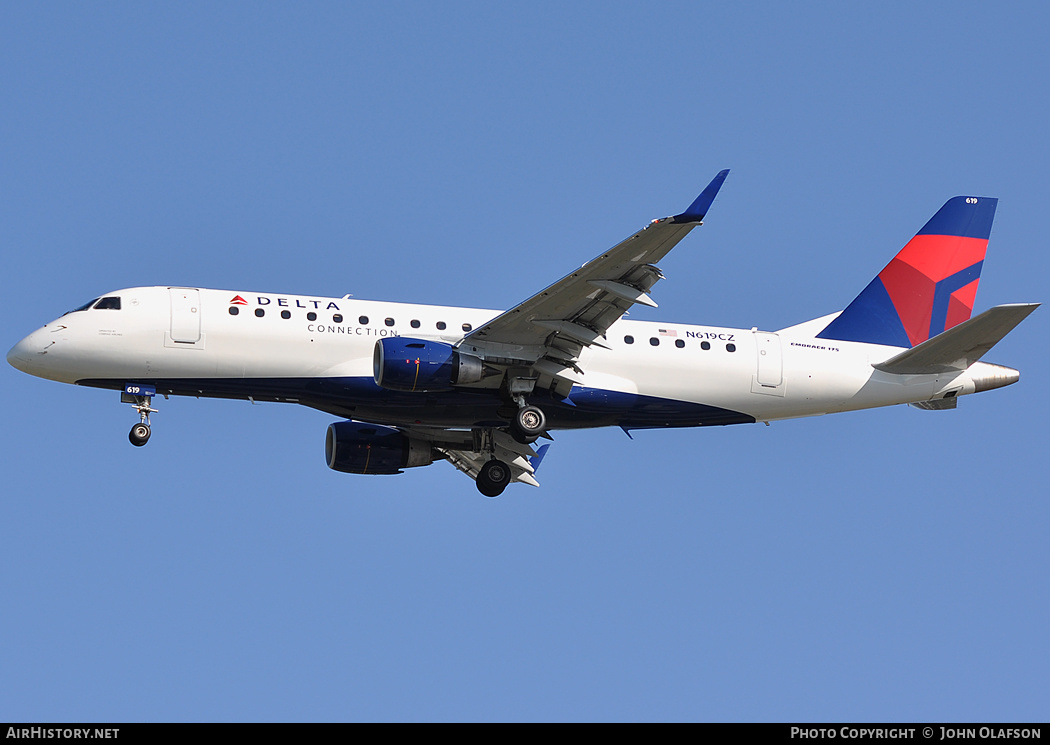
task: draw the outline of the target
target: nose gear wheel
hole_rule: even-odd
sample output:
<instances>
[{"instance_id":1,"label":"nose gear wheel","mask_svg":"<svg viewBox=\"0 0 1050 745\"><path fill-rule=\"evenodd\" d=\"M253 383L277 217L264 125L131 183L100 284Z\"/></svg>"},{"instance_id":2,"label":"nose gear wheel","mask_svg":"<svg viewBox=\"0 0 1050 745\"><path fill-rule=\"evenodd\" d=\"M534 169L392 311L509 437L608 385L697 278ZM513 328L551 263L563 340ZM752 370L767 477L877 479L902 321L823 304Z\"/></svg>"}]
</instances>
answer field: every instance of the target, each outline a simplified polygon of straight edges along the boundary
<instances>
[{"instance_id":1,"label":"nose gear wheel","mask_svg":"<svg viewBox=\"0 0 1050 745\"><path fill-rule=\"evenodd\" d=\"M145 423L140 423L133 426L129 434L129 439L132 444L138 447L144 446L149 439L151 434L151 429L149 425Z\"/></svg>"},{"instance_id":2,"label":"nose gear wheel","mask_svg":"<svg viewBox=\"0 0 1050 745\"><path fill-rule=\"evenodd\" d=\"M158 411L151 406L153 388L145 387L150 393L130 393L126 390L121 395L121 403L131 403L140 416L140 422L132 427L129 433L129 441L136 447L144 446L150 438L151 434L149 415ZM132 390L139 390L137 386Z\"/></svg>"}]
</instances>

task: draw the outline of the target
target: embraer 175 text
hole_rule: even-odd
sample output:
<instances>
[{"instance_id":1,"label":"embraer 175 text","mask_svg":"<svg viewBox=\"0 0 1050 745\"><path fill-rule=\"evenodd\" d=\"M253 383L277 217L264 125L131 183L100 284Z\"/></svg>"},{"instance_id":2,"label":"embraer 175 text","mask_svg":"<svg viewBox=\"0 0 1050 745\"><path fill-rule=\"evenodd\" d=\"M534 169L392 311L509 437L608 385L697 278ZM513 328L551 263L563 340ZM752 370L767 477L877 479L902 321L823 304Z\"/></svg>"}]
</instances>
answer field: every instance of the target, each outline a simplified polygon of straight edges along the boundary
<instances>
[{"instance_id":1,"label":"embraer 175 text","mask_svg":"<svg viewBox=\"0 0 1050 745\"><path fill-rule=\"evenodd\" d=\"M845 310L774 332L622 319L634 303L657 307L648 293L663 276L655 264L703 220L729 171L721 171L683 214L659 219L539 293L507 311L176 287L142 287L115 291L79 307L23 338L6 356L11 365L30 374L62 382L117 390L141 415L129 436L135 446L149 440L152 397L168 394L298 403L341 418L328 427L325 448L329 468L355 474L391 474L444 459L474 479L482 495L498 496L512 480L538 486L534 473L548 446L532 447L552 430L618 426L625 430L753 423L902 404L935 410L955 408L958 397L1016 383L1018 371L978 360L1039 305L1003 304L971 318L997 199L962 196L950 199Z\"/></svg>"}]
</instances>

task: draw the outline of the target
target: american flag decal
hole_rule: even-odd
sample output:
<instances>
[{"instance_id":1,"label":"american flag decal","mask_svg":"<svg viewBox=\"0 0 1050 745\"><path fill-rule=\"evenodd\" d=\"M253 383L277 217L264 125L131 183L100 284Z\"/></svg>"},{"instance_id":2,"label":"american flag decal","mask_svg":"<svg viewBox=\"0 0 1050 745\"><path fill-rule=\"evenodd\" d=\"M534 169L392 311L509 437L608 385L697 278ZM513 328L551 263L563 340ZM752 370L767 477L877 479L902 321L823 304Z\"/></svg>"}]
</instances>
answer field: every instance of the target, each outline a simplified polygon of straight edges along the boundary
<instances>
[{"instance_id":1,"label":"american flag decal","mask_svg":"<svg viewBox=\"0 0 1050 745\"><path fill-rule=\"evenodd\" d=\"M659 329L659 335L666 337L677 337L677 331L675 330Z\"/></svg>"}]
</instances>

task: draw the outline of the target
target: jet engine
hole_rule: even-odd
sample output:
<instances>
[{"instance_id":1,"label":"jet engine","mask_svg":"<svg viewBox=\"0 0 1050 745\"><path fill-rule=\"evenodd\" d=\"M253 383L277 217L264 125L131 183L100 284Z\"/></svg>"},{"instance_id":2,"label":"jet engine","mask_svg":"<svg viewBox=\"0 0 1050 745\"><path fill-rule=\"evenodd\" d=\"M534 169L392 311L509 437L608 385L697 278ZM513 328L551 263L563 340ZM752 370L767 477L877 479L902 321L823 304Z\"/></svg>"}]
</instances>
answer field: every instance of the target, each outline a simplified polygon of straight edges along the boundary
<instances>
[{"instance_id":1,"label":"jet engine","mask_svg":"<svg viewBox=\"0 0 1050 745\"><path fill-rule=\"evenodd\" d=\"M451 390L453 386L479 382L484 374L484 365L481 359L461 352L450 344L406 337L388 337L377 341L374 350L373 365L375 382L380 387L392 390L416 392Z\"/></svg>"},{"instance_id":2,"label":"jet engine","mask_svg":"<svg viewBox=\"0 0 1050 745\"><path fill-rule=\"evenodd\" d=\"M394 428L352 421L331 423L327 431L325 449L327 464L331 469L347 473L366 474L394 474L401 473L400 469L429 465L436 459L429 442L408 436Z\"/></svg>"}]
</instances>

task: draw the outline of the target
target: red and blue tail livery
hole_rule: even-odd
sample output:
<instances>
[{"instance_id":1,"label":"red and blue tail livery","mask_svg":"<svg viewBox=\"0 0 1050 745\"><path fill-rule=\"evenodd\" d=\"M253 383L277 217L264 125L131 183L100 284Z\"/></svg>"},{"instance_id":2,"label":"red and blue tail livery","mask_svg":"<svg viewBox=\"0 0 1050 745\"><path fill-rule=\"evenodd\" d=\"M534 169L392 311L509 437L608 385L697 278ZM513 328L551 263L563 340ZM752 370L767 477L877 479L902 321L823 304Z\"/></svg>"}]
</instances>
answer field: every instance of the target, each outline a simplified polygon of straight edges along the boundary
<instances>
[{"instance_id":1,"label":"red and blue tail livery","mask_svg":"<svg viewBox=\"0 0 1050 745\"><path fill-rule=\"evenodd\" d=\"M913 347L969 319L971 315L997 203L995 198L959 196L949 200L846 309L819 334L818 338L905 347Z\"/></svg>"}]
</instances>

